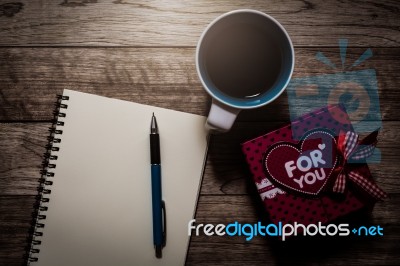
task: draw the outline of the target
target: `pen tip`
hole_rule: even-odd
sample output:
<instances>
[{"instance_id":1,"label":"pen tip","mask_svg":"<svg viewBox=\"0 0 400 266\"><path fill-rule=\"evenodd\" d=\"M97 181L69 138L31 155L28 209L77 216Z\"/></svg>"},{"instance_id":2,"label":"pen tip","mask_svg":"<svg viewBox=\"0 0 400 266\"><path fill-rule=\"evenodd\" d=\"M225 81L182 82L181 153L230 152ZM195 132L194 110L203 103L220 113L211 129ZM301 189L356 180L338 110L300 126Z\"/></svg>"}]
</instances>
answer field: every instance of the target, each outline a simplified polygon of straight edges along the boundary
<instances>
[{"instance_id":1,"label":"pen tip","mask_svg":"<svg viewBox=\"0 0 400 266\"><path fill-rule=\"evenodd\" d=\"M158 134L158 128L156 118L154 115L154 111L153 113L153 116L152 116L150 129L152 134Z\"/></svg>"}]
</instances>

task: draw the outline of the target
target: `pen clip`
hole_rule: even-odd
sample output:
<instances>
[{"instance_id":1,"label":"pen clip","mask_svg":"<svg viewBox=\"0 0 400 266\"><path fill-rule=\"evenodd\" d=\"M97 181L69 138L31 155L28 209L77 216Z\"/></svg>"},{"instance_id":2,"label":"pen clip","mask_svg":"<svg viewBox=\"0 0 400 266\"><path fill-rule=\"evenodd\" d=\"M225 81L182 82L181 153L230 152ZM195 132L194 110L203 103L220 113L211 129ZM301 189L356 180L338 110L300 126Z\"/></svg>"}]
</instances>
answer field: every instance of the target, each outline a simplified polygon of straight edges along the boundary
<instances>
[{"instance_id":1,"label":"pen clip","mask_svg":"<svg viewBox=\"0 0 400 266\"><path fill-rule=\"evenodd\" d=\"M163 248L166 244L167 230L166 212L165 203L164 199L163 201L162 199L162 207L161 205L162 210L163 218L162 216L163 224Z\"/></svg>"}]
</instances>

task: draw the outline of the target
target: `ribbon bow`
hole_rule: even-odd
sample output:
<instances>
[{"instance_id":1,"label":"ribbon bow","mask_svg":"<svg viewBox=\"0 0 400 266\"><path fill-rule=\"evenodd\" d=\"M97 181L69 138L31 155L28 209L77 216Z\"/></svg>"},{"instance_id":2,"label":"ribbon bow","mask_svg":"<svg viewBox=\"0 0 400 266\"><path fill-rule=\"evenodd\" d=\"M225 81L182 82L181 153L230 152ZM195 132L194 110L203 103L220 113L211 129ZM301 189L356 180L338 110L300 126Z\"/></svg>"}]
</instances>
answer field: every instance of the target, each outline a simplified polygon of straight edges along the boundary
<instances>
[{"instance_id":1,"label":"ribbon bow","mask_svg":"<svg viewBox=\"0 0 400 266\"><path fill-rule=\"evenodd\" d=\"M349 169L348 164L349 159L358 161L363 160L369 157L373 154L377 141L377 137L378 131L375 131L359 142L359 135L353 132L349 131L347 133L341 132L338 138L337 149L343 159L341 164L335 170L337 173L337 177L333 189L334 192L341 193L345 192L346 178L361 188L377 200L382 200L387 197L387 194L374 183L366 178L356 170Z\"/></svg>"}]
</instances>

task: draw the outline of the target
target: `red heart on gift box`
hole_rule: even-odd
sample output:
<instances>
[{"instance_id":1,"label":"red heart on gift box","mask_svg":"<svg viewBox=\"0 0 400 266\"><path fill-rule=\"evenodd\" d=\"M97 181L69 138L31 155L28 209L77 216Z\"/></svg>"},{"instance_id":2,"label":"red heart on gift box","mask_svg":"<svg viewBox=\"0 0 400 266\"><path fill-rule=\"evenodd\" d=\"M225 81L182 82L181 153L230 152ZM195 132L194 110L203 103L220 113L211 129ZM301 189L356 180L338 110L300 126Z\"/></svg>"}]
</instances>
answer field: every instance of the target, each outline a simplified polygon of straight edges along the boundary
<instances>
[{"instance_id":1,"label":"red heart on gift box","mask_svg":"<svg viewBox=\"0 0 400 266\"><path fill-rule=\"evenodd\" d=\"M270 148L266 154L264 164L266 171L275 183L285 188L310 195L316 195L324 188L334 169L338 160L336 146L336 141L333 135L326 131L320 130L315 130L305 135L302 141L296 144L288 142L279 143Z\"/></svg>"}]
</instances>

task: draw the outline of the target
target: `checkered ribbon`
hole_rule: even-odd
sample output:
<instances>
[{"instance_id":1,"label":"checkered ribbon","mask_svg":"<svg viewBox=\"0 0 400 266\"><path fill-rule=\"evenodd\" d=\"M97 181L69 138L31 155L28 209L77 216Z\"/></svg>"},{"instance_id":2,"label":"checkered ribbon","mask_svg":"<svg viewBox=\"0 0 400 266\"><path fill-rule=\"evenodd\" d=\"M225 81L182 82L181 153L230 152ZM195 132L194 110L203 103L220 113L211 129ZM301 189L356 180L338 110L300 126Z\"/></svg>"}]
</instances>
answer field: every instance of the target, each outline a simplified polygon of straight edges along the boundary
<instances>
[{"instance_id":1,"label":"checkered ribbon","mask_svg":"<svg viewBox=\"0 0 400 266\"><path fill-rule=\"evenodd\" d=\"M354 160L363 160L369 157L373 154L377 141L377 136L378 132L376 131L372 133L364 139L359 142L359 138L356 133L349 131L346 133L341 132L338 138L337 150L343 158L342 163L335 170L337 173L337 177L333 189L334 192L341 193L345 192L346 182L347 178L356 185L361 188L377 200L382 200L387 197L387 194L374 183L366 178L356 170L351 170L346 167L349 159Z\"/></svg>"}]
</instances>

